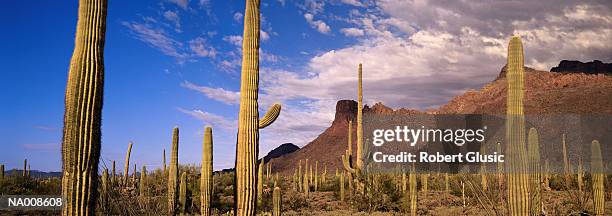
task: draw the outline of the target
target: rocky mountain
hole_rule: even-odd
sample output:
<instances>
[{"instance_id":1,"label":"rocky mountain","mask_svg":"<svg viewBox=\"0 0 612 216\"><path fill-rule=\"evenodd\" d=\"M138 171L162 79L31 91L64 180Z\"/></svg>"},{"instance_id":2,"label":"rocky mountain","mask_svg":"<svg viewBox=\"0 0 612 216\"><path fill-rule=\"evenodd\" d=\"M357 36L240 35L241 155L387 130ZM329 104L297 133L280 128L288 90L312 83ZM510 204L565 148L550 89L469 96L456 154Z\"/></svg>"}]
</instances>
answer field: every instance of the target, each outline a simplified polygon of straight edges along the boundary
<instances>
[{"instance_id":1,"label":"rocky mountain","mask_svg":"<svg viewBox=\"0 0 612 216\"><path fill-rule=\"evenodd\" d=\"M551 68L550 72L571 73L578 73L595 74L599 74L612 75L612 63L604 63L598 60L593 61L584 63L579 61L562 60L558 66Z\"/></svg>"},{"instance_id":2,"label":"rocky mountain","mask_svg":"<svg viewBox=\"0 0 612 216\"><path fill-rule=\"evenodd\" d=\"M561 73L542 71L526 68L525 83L525 95L524 102L526 114L541 113L601 113L612 114L612 77L601 74L571 73ZM342 164L340 158L347 148L347 132L348 120L353 120L353 139L356 138L356 122L357 102L350 100L337 101L335 118L330 127L301 149L289 154L273 159L272 164L274 172L279 172L286 175L292 175L300 160L319 161L319 171L327 167L328 173L333 173L337 169L342 172ZM426 112L436 114L500 114L505 113L506 105L506 93L507 81L505 77L505 70L503 67L496 79L479 90L470 90L461 95L455 97L446 104L435 110ZM364 106L364 114L369 112L380 113L391 113L416 114L424 112L402 108L395 110L385 106L380 102L371 107ZM357 149L353 147L354 155Z\"/></svg>"},{"instance_id":3,"label":"rocky mountain","mask_svg":"<svg viewBox=\"0 0 612 216\"><path fill-rule=\"evenodd\" d=\"M271 159L280 157L284 155L289 154L296 151L300 149L299 147L291 143L285 143L270 151L263 159L265 163L268 163Z\"/></svg>"}]
</instances>

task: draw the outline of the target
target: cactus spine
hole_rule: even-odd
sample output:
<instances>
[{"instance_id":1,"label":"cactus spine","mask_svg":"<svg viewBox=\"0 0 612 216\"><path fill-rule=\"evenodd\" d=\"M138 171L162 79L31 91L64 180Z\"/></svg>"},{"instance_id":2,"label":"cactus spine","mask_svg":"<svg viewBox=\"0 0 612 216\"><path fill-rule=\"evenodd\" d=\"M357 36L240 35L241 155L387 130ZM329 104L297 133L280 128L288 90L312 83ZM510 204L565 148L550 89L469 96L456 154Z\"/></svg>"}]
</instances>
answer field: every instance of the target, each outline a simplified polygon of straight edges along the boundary
<instances>
[{"instance_id":1,"label":"cactus spine","mask_svg":"<svg viewBox=\"0 0 612 216\"><path fill-rule=\"evenodd\" d=\"M531 215L541 215L542 203L541 198L541 185L542 181L540 161L539 144L539 139L537 130L534 128L530 128L528 135L528 152L529 156L530 176L531 186L529 190L531 201L530 205L531 211Z\"/></svg>"},{"instance_id":2,"label":"cactus spine","mask_svg":"<svg viewBox=\"0 0 612 216\"><path fill-rule=\"evenodd\" d=\"M273 216L280 216L281 214L281 202L282 204L281 190L279 187L275 187L273 191Z\"/></svg>"},{"instance_id":3,"label":"cactus spine","mask_svg":"<svg viewBox=\"0 0 612 216\"><path fill-rule=\"evenodd\" d=\"M605 207L605 201L604 192L605 194L604 185L604 177L603 160L601 151L600 144L597 140L593 140L591 146L591 166L592 186L593 190L594 210L594 214L598 216L604 215Z\"/></svg>"},{"instance_id":4,"label":"cactus spine","mask_svg":"<svg viewBox=\"0 0 612 216\"><path fill-rule=\"evenodd\" d=\"M280 104L276 104L266 113L262 119L259 119L258 101L259 69L260 0L246 0L246 4L244 16L244 28L242 46L242 56L240 104L238 122L238 139L236 151L236 183L235 214L241 216L248 216L255 215L257 195L256 187L257 181L257 162L259 150L259 130L271 124L277 118L280 113L281 108Z\"/></svg>"},{"instance_id":5,"label":"cactus spine","mask_svg":"<svg viewBox=\"0 0 612 216\"><path fill-rule=\"evenodd\" d=\"M201 171L200 183L201 215L208 216L212 214L211 209L211 205L213 189L213 178L212 174L213 170L213 146L212 127L206 127L205 129L202 154Z\"/></svg>"},{"instance_id":6,"label":"cactus spine","mask_svg":"<svg viewBox=\"0 0 612 216\"><path fill-rule=\"evenodd\" d=\"M527 159L525 141L525 123L523 107L524 81L524 62L522 42L518 36L513 36L510 41L508 48L507 77L508 89L506 119L506 138L507 144L506 151L508 174L507 173L508 193L508 210L510 215L529 215L528 191L529 185L529 174L527 171Z\"/></svg>"},{"instance_id":7,"label":"cactus spine","mask_svg":"<svg viewBox=\"0 0 612 216\"><path fill-rule=\"evenodd\" d=\"M128 146L128 150L127 150L125 159L124 176L124 184L127 185L128 183L129 171L129 167L130 169L129 163L131 152L131 151L133 144L132 142L129 142Z\"/></svg>"},{"instance_id":8,"label":"cactus spine","mask_svg":"<svg viewBox=\"0 0 612 216\"><path fill-rule=\"evenodd\" d=\"M182 172L180 179L179 198L180 213L185 213L186 211L186 198L187 182L186 176L187 176L186 172Z\"/></svg>"},{"instance_id":9,"label":"cactus spine","mask_svg":"<svg viewBox=\"0 0 612 216\"><path fill-rule=\"evenodd\" d=\"M178 127L173 128L172 143L171 157L170 161L168 179L168 215L176 215L177 202L178 194L177 195L178 185L178 159L179 137L179 131Z\"/></svg>"},{"instance_id":10,"label":"cactus spine","mask_svg":"<svg viewBox=\"0 0 612 216\"><path fill-rule=\"evenodd\" d=\"M98 168L101 144L101 122L103 95L104 65L103 55L106 26L107 0L79 0L78 17L74 50L71 60L65 96L65 107L62 143L62 196L65 200L62 210L62 215L93 215L97 199L96 194L98 183Z\"/></svg>"}]
</instances>

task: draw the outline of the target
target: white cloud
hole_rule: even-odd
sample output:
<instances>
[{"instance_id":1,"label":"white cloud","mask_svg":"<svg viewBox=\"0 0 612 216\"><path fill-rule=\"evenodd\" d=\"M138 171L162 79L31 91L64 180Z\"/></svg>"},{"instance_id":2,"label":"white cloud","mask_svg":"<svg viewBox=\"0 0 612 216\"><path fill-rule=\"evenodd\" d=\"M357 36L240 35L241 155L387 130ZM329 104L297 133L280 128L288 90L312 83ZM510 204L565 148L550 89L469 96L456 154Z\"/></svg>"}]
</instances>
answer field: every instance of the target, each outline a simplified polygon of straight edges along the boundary
<instances>
[{"instance_id":1,"label":"white cloud","mask_svg":"<svg viewBox=\"0 0 612 216\"><path fill-rule=\"evenodd\" d=\"M216 128L221 128L226 130L230 130L236 127L237 126L237 122L233 120L226 119L225 117L217 115L200 110L196 109L192 110L189 110L181 108L176 108L181 112L187 114L200 120L207 124L211 125Z\"/></svg>"},{"instance_id":2,"label":"white cloud","mask_svg":"<svg viewBox=\"0 0 612 216\"><path fill-rule=\"evenodd\" d=\"M173 23L175 27L175 31L177 32L181 32L181 30L180 17L179 17L177 12L171 11L170 10L163 13L164 17L165 18Z\"/></svg>"},{"instance_id":3,"label":"white cloud","mask_svg":"<svg viewBox=\"0 0 612 216\"><path fill-rule=\"evenodd\" d=\"M260 37L262 41L267 41L270 37L268 33L262 30L260 30Z\"/></svg>"},{"instance_id":4,"label":"white cloud","mask_svg":"<svg viewBox=\"0 0 612 216\"><path fill-rule=\"evenodd\" d=\"M341 0L341 2L347 4L360 7L365 5L362 4L364 3L362 3L358 0Z\"/></svg>"},{"instance_id":5,"label":"white cloud","mask_svg":"<svg viewBox=\"0 0 612 216\"><path fill-rule=\"evenodd\" d=\"M188 9L189 0L169 0L169 2L173 3L180 7L181 8L186 10L187 9Z\"/></svg>"},{"instance_id":6,"label":"white cloud","mask_svg":"<svg viewBox=\"0 0 612 216\"><path fill-rule=\"evenodd\" d=\"M189 41L189 46L191 50L196 56L203 57L215 57L217 52L215 49L207 44L205 39L201 37L196 37L196 38Z\"/></svg>"},{"instance_id":7,"label":"white cloud","mask_svg":"<svg viewBox=\"0 0 612 216\"><path fill-rule=\"evenodd\" d=\"M242 46L242 36L236 35L228 35L223 37L223 40L235 46Z\"/></svg>"},{"instance_id":8,"label":"white cloud","mask_svg":"<svg viewBox=\"0 0 612 216\"><path fill-rule=\"evenodd\" d=\"M133 36L137 39L143 42L152 47L157 49L166 55L174 57L181 62L186 60L189 56L186 52L181 51L183 44L167 35L166 32L161 29L152 27L152 26L145 24L133 22L122 22L122 26L123 25L130 29Z\"/></svg>"},{"instance_id":9,"label":"white cloud","mask_svg":"<svg viewBox=\"0 0 612 216\"><path fill-rule=\"evenodd\" d=\"M234 13L233 18L236 22L242 22L243 14L239 12L235 12L237 13Z\"/></svg>"},{"instance_id":10,"label":"white cloud","mask_svg":"<svg viewBox=\"0 0 612 216\"><path fill-rule=\"evenodd\" d=\"M181 86L189 89L197 91L207 96L208 98L222 102L229 105L235 105L239 104L240 100L240 93L238 92L229 91L222 88L214 88L203 86L199 86L194 84L190 82L184 81L186 82L181 83Z\"/></svg>"},{"instance_id":11,"label":"white cloud","mask_svg":"<svg viewBox=\"0 0 612 216\"><path fill-rule=\"evenodd\" d=\"M364 31L360 29L356 28L342 28L340 31L346 36L356 37L365 35L364 34Z\"/></svg>"},{"instance_id":12,"label":"white cloud","mask_svg":"<svg viewBox=\"0 0 612 216\"><path fill-rule=\"evenodd\" d=\"M319 32L325 34L327 34L331 32L331 29L324 21L320 20L314 20L314 15L309 13L305 13L307 14L304 14L304 17L309 24Z\"/></svg>"}]
</instances>

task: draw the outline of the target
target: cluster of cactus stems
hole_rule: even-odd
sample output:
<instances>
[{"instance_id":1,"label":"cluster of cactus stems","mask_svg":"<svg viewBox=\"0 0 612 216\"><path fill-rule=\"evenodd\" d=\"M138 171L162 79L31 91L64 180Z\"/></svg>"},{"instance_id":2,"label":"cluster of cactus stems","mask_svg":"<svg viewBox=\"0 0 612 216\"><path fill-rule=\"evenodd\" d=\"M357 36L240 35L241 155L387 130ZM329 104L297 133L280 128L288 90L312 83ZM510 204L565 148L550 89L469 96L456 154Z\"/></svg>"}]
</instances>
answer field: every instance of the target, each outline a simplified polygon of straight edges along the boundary
<instances>
[{"instance_id":1,"label":"cluster of cactus stems","mask_svg":"<svg viewBox=\"0 0 612 216\"><path fill-rule=\"evenodd\" d=\"M530 180L529 197L531 198L530 209L530 215L541 215L542 203L542 193L541 189L542 181L540 157L539 146L539 138L537 130L535 128L531 128L528 133L528 152L529 158Z\"/></svg>"},{"instance_id":2,"label":"cluster of cactus stems","mask_svg":"<svg viewBox=\"0 0 612 216\"><path fill-rule=\"evenodd\" d=\"M178 177L179 179L178 170L178 159L179 137L179 131L178 127L173 128L172 140L172 144L171 155L168 174L168 187L167 191L168 195L168 215L175 215L177 208L177 200L178 196L177 192L178 188Z\"/></svg>"},{"instance_id":3,"label":"cluster of cactus stems","mask_svg":"<svg viewBox=\"0 0 612 216\"><path fill-rule=\"evenodd\" d=\"M186 205L187 199L186 201L187 182L187 174L186 172L182 172L180 179L179 196L179 210L181 214L185 213L186 211Z\"/></svg>"},{"instance_id":4,"label":"cluster of cactus stems","mask_svg":"<svg viewBox=\"0 0 612 216\"><path fill-rule=\"evenodd\" d=\"M206 127L204 135L201 166L200 189L200 197L201 203L200 205L201 215L208 216L212 214L211 210L211 206L213 189L213 178L212 174L213 170L213 148L212 127Z\"/></svg>"},{"instance_id":5,"label":"cluster of cactus stems","mask_svg":"<svg viewBox=\"0 0 612 216\"><path fill-rule=\"evenodd\" d=\"M65 107L62 144L62 196L65 200L62 210L62 215L93 215L97 200L98 171L101 143L101 130L104 70L104 46L106 27L107 0L79 0L78 15L74 50L70 64L65 97Z\"/></svg>"},{"instance_id":6,"label":"cluster of cactus stems","mask_svg":"<svg viewBox=\"0 0 612 216\"><path fill-rule=\"evenodd\" d=\"M591 168L592 184L594 207L594 214L598 216L604 216L605 206L604 174L603 161L600 144L597 140L593 140L591 144Z\"/></svg>"},{"instance_id":7,"label":"cluster of cactus stems","mask_svg":"<svg viewBox=\"0 0 612 216\"><path fill-rule=\"evenodd\" d=\"M273 192L273 210L272 215L275 216L280 216L281 214L281 208L282 200L281 189L278 187L274 187Z\"/></svg>"},{"instance_id":8,"label":"cluster of cactus stems","mask_svg":"<svg viewBox=\"0 0 612 216\"><path fill-rule=\"evenodd\" d=\"M240 104L238 122L238 134L236 162L235 167L236 171L235 180L236 190L235 201L235 213L242 216L247 215L255 215L257 195L256 187L257 183L257 162L259 150L259 129L265 128L276 120L280 113L281 109L280 103L273 105L263 117L259 119L258 93L259 79L260 16L260 0L246 0L246 4L244 16L244 28L242 46L242 60L241 75Z\"/></svg>"},{"instance_id":9,"label":"cluster of cactus stems","mask_svg":"<svg viewBox=\"0 0 612 216\"><path fill-rule=\"evenodd\" d=\"M511 215L528 215L530 211L529 206L529 178L525 140L525 122L523 106L524 86L524 60L522 42L518 36L513 36L508 45L507 80L508 85L507 90L508 94L507 99L506 124L506 138L507 144L506 148L507 182L508 213Z\"/></svg>"},{"instance_id":10,"label":"cluster of cactus stems","mask_svg":"<svg viewBox=\"0 0 612 216\"><path fill-rule=\"evenodd\" d=\"M128 184L129 172L129 168L130 168L129 164L131 152L131 150L133 146L133 142L129 142L128 147L125 158L124 176L124 184L126 185Z\"/></svg>"}]
</instances>

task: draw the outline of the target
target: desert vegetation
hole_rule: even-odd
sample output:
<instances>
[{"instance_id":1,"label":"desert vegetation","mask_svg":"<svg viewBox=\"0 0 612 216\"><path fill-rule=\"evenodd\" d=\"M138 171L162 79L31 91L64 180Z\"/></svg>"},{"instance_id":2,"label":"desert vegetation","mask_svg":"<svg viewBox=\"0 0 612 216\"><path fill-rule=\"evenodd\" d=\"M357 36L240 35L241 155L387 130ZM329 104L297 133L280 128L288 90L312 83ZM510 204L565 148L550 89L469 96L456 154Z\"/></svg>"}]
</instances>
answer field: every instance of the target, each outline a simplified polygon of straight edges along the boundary
<instances>
[{"instance_id":1,"label":"desert vegetation","mask_svg":"<svg viewBox=\"0 0 612 216\"><path fill-rule=\"evenodd\" d=\"M132 148L139 148L137 143L128 143L122 176L116 174L115 160L110 168L100 164L100 132L104 71L103 54L107 0L80 0L78 23L74 54L71 63L66 92L66 103L62 149L63 169L62 178L32 178L26 159L22 173L5 174L4 165L0 165L0 194L61 194L67 199L61 214L66 215L238 215L508 215L610 215L611 180L604 168L600 144L596 139L591 142L590 169L583 168L582 161L569 161L564 137L560 145L563 149L565 170L563 174L550 173L547 161L541 161L538 133L534 127L526 131L523 109L524 61L522 43L519 37L511 37L508 49L508 86L506 132L506 147L507 163L498 165L496 173L487 172L483 166L478 174L438 172L417 173L414 163L409 170L398 169L394 172L382 173L370 172L364 161L363 112L362 64L358 64L358 99L356 144L352 143L352 121L348 120L348 140L346 154L337 156L344 168L331 174L315 160L291 161L298 164L293 175L279 175L270 165L259 159L259 130L271 125L281 113L281 104L274 104L260 119L258 102L259 64L260 0L247 0L244 18L243 55L235 171L213 172L213 128L205 127L201 164L181 164L179 152L179 127L173 128L169 163L166 167L166 151L162 150L162 167L151 169L143 166L138 171L131 155ZM56 214L60 212L30 212L34 214ZM571 167L571 163L578 163L577 170ZM130 174L130 160L135 168ZM356 149L356 155L351 154L354 145ZM499 144L496 151L503 152ZM23 212L0 212L10 214Z\"/></svg>"}]
</instances>

